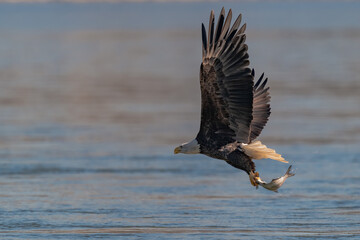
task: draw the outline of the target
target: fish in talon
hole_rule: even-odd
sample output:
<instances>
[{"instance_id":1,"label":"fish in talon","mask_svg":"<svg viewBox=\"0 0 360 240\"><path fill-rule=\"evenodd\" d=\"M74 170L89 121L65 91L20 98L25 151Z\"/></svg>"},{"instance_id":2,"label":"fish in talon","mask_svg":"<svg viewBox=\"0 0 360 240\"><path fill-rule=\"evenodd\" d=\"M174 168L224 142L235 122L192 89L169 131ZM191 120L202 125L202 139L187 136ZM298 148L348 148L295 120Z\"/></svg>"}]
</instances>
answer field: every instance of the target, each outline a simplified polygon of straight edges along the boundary
<instances>
[{"instance_id":1,"label":"fish in talon","mask_svg":"<svg viewBox=\"0 0 360 240\"><path fill-rule=\"evenodd\" d=\"M267 183L260 178L259 176L255 178L256 183L261 186L268 190L276 192L278 192L278 190L283 184L286 180L286 179L295 175L295 173L291 171L292 165L290 165L287 171L284 176L274 179L271 182Z\"/></svg>"}]
</instances>

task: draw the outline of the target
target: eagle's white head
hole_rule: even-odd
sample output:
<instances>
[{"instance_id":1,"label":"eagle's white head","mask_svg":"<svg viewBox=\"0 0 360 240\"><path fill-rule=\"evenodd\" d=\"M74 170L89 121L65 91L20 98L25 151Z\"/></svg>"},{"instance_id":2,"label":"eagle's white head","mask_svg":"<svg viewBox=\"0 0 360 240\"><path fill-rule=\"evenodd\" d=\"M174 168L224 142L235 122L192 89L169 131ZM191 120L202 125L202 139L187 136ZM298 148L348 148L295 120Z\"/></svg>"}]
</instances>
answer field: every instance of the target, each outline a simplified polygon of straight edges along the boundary
<instances>
[{"instance_id":1,"label":"eagle's white head","mask_svg":"<svg viewBox=\"0 0 360 240\"><path fill-rule=\"evenodd\" d=\"M200 153L200 145L196 139L193 140L187 143L184 143L174 149L174 154L182 153L187 154L196 154Z\"/></svg>"}]
</instances>

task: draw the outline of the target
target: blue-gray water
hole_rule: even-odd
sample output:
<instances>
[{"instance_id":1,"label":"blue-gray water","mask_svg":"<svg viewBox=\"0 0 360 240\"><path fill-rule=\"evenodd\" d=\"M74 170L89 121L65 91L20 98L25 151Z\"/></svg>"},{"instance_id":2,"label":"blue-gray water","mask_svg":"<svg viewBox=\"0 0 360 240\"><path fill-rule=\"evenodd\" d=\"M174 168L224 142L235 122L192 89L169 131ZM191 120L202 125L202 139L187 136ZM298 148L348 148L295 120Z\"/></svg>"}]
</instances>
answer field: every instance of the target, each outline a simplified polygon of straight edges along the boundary
<instances>
[{"instance_id":1,"label":"blue-gray water","mask_svg":"<svg viewBox=\"0 0 360 240\"><path fill-rule=\"evenodd\" d=\"M222 5L216 3L82 4L0 4L0 237L4 239L55 239L84 238L163 239L360 239L360 233L360 26L359 3L352 2L228 3L224 7L233 9L234 16L241 11L248 27L247 36L251 64L259 75L264 70L269 78L272 100L272 115L260 138L265 144L281 153L296 169L296 176L287 180L278 194L252 187L246 174L220 161L201 156L173 155L173 147L194 137L199 127L200 111L200 97L198 75L201 58L200 23L206 22L211 8L218 13ZM270 160L255 161L262 178L268 181L283 174L289 165Z\"/></svg>"}]
</instances>

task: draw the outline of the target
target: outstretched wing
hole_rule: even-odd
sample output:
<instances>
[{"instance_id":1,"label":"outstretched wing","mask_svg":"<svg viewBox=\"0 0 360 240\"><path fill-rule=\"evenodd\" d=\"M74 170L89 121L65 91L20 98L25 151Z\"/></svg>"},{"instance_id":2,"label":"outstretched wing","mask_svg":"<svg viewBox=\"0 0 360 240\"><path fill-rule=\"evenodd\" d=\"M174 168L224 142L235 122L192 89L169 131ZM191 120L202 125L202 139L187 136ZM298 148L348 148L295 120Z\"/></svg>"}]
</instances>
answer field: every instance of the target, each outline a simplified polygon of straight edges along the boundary
<instances>
[{"instance_id":1,"label":"outstretched wing","mask_svg":"<svg viewBox=\"0 0 360 240\"><path fill-rule=\"evenodd\" d=\"M266 124L268 120L271 113L270 110L271 110L270 106L270 102L269 87L265 87L268 79L266 78L263 82L264 72L260 77L259 79L254 86L253 110L253 119L251 123L251 130L250 141L254 140L255 138L259 136L262 130ZM252 76L255 77L255 72L253 68L252 72Z\"/></svg>"},{"instance_id":2,"label":"outstretched wing","mask_svg":"<svg viewBox=\"0 0 360 240\"><path fill-rule=\"evenodd\" d=\"M204 25L202 25L202 45L203 59L200 70L200 79L202 103L201 118L201 124L197 139L202 145L211 144L215 147L221 147L236 140L243 143L250 143L250 126L253 119L252 113L253 103L253 76L249 67L249 63L247 50L248 48L245 42L246 37L244 33L246 26L245 24L239 29L241 18L240 14L229 31L232 14L231 9L225 20L225 11L223 7L220 14L216 28L214 33L214 12L211 10L208 37L206 35L206 31Z\"/></svg>"}]
</instances>

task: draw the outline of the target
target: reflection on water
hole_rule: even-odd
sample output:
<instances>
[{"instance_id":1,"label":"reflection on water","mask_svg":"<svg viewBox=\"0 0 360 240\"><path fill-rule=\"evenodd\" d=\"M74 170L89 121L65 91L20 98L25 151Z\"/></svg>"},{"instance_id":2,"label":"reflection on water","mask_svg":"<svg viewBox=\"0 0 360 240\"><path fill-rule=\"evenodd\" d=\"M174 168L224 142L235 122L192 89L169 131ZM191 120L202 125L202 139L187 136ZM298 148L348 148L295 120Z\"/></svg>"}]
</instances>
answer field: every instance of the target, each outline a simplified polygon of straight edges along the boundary
<instances>
[{"instance_id":1,"label":"reflection on water","mask_svg":"<svg viewBox=\"0 0 360 240\"><path fill-rule=\"evenodd\" d=\"M295 167L297 175L287 181L278 194L251 187L246 174L219 161L200 156L172 155L172 147L193 137L199 126L200 97L198 75L201 57L200 32L187 26L177 29L162 28L138 30L117 28L111 25L110 29L72 29L27 31L23 29L2 31L0 41L0 124L0 217L0 235L9 239L32 239L107 237L125 237L129 239L167 239L171 237L181 239L205 238L214 239L330 239L356 239L360 233L360 192L359 161L360 121L359 96L360 84L359 55L360 28L355 24L344 28L292 26L265 30L258 21L254 28L248 27L248 39L251 64L259 75L263 70L270 79L272 102L272 116L260 139L284 155ZM289 166L273 161L256 161L257 167L265 181L282 175ZM181 6L189 10L191 14L200 14L189 3ZM87 6L82 14L92 14L97 5ZM171 9L170 5L158 4L158 8ZM126 5L128 9L135 11L138 5ZM248 10L253 14L256 4ZM76 5L73 14L79 11Z\"/></svg>"}]
</instances>

